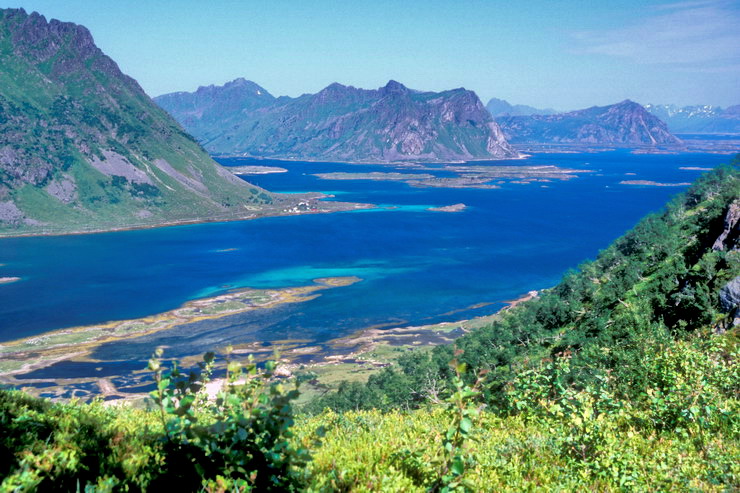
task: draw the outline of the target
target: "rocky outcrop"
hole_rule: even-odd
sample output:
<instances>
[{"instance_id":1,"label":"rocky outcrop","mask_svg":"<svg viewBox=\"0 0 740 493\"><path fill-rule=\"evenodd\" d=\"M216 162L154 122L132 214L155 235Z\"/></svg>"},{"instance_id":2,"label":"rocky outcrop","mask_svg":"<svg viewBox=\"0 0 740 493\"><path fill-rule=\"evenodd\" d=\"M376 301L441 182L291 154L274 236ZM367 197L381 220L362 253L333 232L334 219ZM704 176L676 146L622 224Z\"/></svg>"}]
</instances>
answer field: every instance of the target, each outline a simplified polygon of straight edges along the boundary
<instances>
[{"instance_id":1,"label":"rocky outcrop","mask_svg":"<svg viewBox=\"0 0 740 493\"><path fill-rule=\"evenodd\" d=\"M200 88L194 93L172 93L154 99L196 136L210 153L295 159L386 162L410 160L438 161L513 158L518 156L475 94L462 88L438 93L414 91L393 80L377 90L366 90L334 83L315 94L307 94L296 98L282 97L275 99L256 84L244 80L232 82L221 87ZM218 118L212 118L212 108L219 108Z\"/></svg>"},{"instance_id":2,"label":"rocky outcrop","mask_svg":"<svg viewBox=\"0 0 740 493\"><path fill-rule=\"evenodd\" d=\"M512 143L541 143L633 146L682 145L681 141L669 131L665 123L647 111L640 105L629 100L617 104L552 115L511 116L496 118L506 137Z\"/></svg>"},{"instance_id":3,"label":"rocky outcrop","mask_svg":"<svg viewBox=\"0 0 740 493\"><path fill-rule=\"evenodd\" d=\"M726 284L719 292L720 305L725 312L729 312L734 309L740 306L740 275Z\"/></svg>"},{"instance_id":4,"label":"rocky outcrop","mask_svg":"<svg viewBox=\"0 0 740 493\"><path fill-rule=\"evenodd\" d=\"M723 229L722 231L711 248L716 251L729 250L737 249L740 235L740 200L737 200L729 206L724 219Z\"/></svg>"},{"instance_id":5,"label":"rocky outcrop","mask_svg":"<svg viewBox=\"0 0 740 493\"><path fill-rule=\"evenodd\" d=\"M720 307L728 315L727 319L721 322L715 327L715 331L719 333L725 332L728 328L740 325L740 275L729 282L720 290L719 295Z\"/></svg>"}]
</instances>

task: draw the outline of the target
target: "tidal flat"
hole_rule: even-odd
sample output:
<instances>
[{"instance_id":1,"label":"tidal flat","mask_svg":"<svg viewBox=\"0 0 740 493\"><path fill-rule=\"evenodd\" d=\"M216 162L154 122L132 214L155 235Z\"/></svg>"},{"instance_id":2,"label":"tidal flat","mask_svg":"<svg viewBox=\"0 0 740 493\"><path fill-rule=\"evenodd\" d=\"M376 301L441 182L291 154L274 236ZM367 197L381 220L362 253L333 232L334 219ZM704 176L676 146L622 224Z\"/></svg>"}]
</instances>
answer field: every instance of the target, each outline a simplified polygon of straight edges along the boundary
<instances>
[{"instance_id":1,"label":"tidal flat","mask_svg":"<svg viewBox=\"0 0 740 493\"><path fill-rule=\"evenodd\" d=\"M43 368L52 364L71 359L80 360L88 359L93 349L105 343L140 337L162 331L175 330L181 326L205 320L211 320L256 310L269 310L284 304L307 302L318 296L317 291L347 286L362 280L356 277L315 278L313 285L276 289L240 289L217 296L190 301L178 308L163 313L136 319L115 321L87 326L73 327L0 344L0 382L15 385L26 383L57 383L52 379L41 379L37 381L18 381L15 376Z\"/></svg>"}]
</instances>

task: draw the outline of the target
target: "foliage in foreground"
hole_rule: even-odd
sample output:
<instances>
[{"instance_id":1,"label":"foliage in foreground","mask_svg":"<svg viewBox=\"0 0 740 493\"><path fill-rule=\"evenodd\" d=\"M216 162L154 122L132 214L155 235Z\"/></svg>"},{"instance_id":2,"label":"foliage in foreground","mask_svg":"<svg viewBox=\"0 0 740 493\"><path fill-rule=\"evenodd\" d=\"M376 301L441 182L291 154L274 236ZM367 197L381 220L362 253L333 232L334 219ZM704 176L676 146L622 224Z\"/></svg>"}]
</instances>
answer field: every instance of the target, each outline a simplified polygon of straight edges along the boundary
<instances>
[{"instance_id":1,"label":"foliage in foreground","mask_svg":"<svg viewBox=\"0 0 740 493\"><path fill-rule=\"evenodd\" d=\"M738 397L737 353L729 354L719 341L698 339L668 348L657 346L650 348L651 359L642 370L651 371L650 390L634 402L615 398L616 383L609 379L580 390L562 383L560 378L570 370L571 358L563 357L519 376L506 393L507 413L482 412L473 422L460 453L466 466L456 481L459 491L530 491L534 489L576 491L615 491L627 489L674 491L724 491L740 486ZM309 433L319 425L328 430L321 448L317 449L310 467L309 488L314 491L435 491L441 478L439 464L449 454L443 446L450 427L455 427L456 415L437 405L410 412L353 411L341 413L328 411L299 423L298 434Z\"/></svg>"},{"instance_id":2,"label":"foliage in foreground","mask_svg":"<svg viewBox=\"0 0 740 493\"><path fill-rule=\"evenodd\" d=\"M189 378L174 372L160 372L156 358L152 365L158 375L158 389L152 392L160 405L148 410L80 403L54 404L13 391L0 391L0 491L53 491L83 489L90 491L177 489L181 491L462 491L550 489L595 490L645 489L722 491L740 485L740 419L740 376L735 332L717 336L705 332L671 345L648 344L640 370L646 373L646 391L632 400L616 397L620 385L610 376L580 388L567 383L573 358L567 354L518 375L507 388L498 414L484 410L479 394L485 375L472 388L456 376L454 393L442 402L412 411L328 411L313 417L301 417L294 426L290 404L296 393L270 377L272 365L263 373L251 365L239 370L232 364L234 387L224 389L215 401L206 402L202 389L206 376ZM457 364L452 373L458 375L465 369Z\"/></svg>"},{"instance_id":3,"label":"foliage in foreground","mask_svg":"<svg viewBox=\"0 0 740 493\"><path fill-rule=\"evenodd\" d=\"M250 360L246 366L229 361L226 377L215 399L208 399L206 389L214 358L212 353L205 355L200 371L184 375L175 365L165 371L159 350L148 366L154 372L156 389L150 393L155 405L151 410L137 410L126 406L106 407L101 402L58 404L32 398L16 391L0 391L0 477L5 478L0 486L1 491L73 490L78 486L101 491L150 489L155 490L196 491L202 489L210 491L293 491L298 489L303 470L310 457L307 449L295 446L292 440L293 412L291 402L298 397L298 381L292 390L273 377L275 362L269 362L261 370Z\"/></svg>"}]
</instances>

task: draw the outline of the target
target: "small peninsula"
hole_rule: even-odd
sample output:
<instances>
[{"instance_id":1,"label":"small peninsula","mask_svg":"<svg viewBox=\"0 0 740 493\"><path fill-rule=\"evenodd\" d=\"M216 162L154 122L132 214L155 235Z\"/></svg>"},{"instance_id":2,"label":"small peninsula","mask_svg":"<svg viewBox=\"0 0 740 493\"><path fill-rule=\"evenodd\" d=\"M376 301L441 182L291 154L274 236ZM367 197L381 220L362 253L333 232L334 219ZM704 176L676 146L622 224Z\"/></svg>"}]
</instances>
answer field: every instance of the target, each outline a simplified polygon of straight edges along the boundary
<instances>
[{"instance_id":1,"label":"small peninsula","mask_svg":"<svg viewBox=\"0 0 740 493\"><path fill-rule=\"evenodd\" d=\"M162 313L137 319L115 321L99 324L63 329L0 344L0 381L16 385L13 375L45 367L63 360L87 357L93 349L106 342L138 337L176 328L183 325L204 320L211 320L255 310L268 310L287 303L305 302L319 296L318 291L351 285L362 280L356 277L333 277L315 279L312 285L278 289L238 289L218 296L190 301L178 308Z\"/></svg>"},{"instance_id":2,"label":"small peninsula","mask_svg":"<svg viewBox=\"0 0 740 493\"><path fill-rule=\"evenodd\" d=\"M277 173L284 173L288 171L287 169L281 167L263 166L259 166L256 165L252 166L235 166L225 168L235 175L257 175Z\"/></svg>"}]
</instances>

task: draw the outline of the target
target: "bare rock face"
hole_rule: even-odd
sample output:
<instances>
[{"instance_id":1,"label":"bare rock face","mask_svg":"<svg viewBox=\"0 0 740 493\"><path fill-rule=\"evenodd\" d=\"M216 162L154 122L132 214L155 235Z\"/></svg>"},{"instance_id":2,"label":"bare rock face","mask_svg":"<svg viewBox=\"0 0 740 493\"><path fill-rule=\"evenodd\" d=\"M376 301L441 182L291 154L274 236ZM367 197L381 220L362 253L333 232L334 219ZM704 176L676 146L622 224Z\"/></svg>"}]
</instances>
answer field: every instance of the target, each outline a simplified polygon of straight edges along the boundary
<instances>
[{"instance_id":1,"label":"bare rock face","mask_svg":"<svg viewBox=\"0 0 740 493\"><path fill-rule=\"evenodd\" d=\"M316 94L309 94L294 98L282 97L275 99L257 84L241 79L219 87L200 88L194 93L176 93L160 96L154 100L168 111L200 140L208 151L216 154L324 160L391 162L407 160L437 161L514 158L518 156L475 94L464 89L456 89L439 93L414 91L393 80L377 90L365 90L334 83ZM218 108L218 118L213 114Z\"/></svg>"},{"instance_id":2,"label":"bare rock face","mask_svg":"<svg viewBox=\"0 0 740 493\"><path fill-rule=\"evenodd\" d=\"M513 143L554 143L604 145L635 145L644 146L667 145L681 145L682 141L671 133L665 123L638 104L629 100L617 104L552 115L504 116L496 119L508 140Z\"/></svg>"},{"instance_id":3,"label":"bare rock face","mask_svg":"<svg viewBox=\"0 0 740 493\"><path fill-rule=\"evenodd\" d=\"M66 204L71 203L78 199L77 192L77 188L74 179L68 176L61 176L60 178L51 182L46 188L46 192L57 199Z\"/></svg>"},{"instance_id":4,"label":"bare rock face","mask_svg":"<svg viewBox=\"0 0 740 493\"><path fill-rule=\"evenodd\" d=\"M724 333L728 328L740 325L740 276L737 276L723 287L719 293L720 308L729 314L728 320L722 323L714 329L719 333Z\"/></svg>"},{"instance_id":5,"label":"bare rock face","mask_svg":"<svg viewBox=\"0 0 740 493\"><path fill-rule=\"evenodd\" d=\"M720 305L725 312L729 312L734 309L740 306L740 275L726 284L719 292Z\"/></svg>"},{"instance_id":6,"label":"bare rock face","mask_svg":"<svg viewBox=\"0 0 740 493\"><path fill-rule=\"evenodd\" d=\"M738 248L738 241L740 234L740 200L737 200L730 205L725 216L723 230L711 248L716 251L729 250Z\"/></svg>"},{"instance_id":7,"label":"bare rock face","mask_svg":"<svg viewBox=\"0 0 740 493\"><path fill-rule=\"evenodd\" d=\"M113 151L106 150L102 152L103 160L96 156L92 157L89 162L96 169L102 173L109 176L119 176L124 178L133 183L145 183L151 185L153 184L152 179L143 171L132 164L123 156Z\"/></svg>"}]
</instances>

